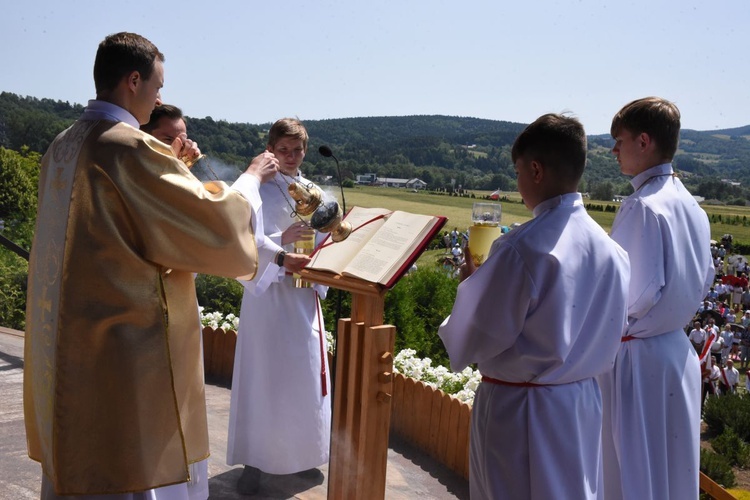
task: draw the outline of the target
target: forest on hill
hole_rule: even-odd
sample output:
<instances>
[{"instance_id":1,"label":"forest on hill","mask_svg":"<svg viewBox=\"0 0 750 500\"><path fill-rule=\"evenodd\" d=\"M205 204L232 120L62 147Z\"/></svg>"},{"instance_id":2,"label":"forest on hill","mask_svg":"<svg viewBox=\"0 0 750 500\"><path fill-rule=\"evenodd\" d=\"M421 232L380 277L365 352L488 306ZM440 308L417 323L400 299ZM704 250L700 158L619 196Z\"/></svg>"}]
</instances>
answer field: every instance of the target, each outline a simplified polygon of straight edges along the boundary
<instances>
[{"instance_id":1,"label":"forest on hill","mask_svg":"<svg viewBox=\"0 0 750 500\"><path fill-rule=\"evenodd\" d=\"M472 118L437 116L370 117L305 121L311 140L302 170L308 176L337 176L336 163L318 153L318 147L325 144L331 148L340 161L343 178L350 183L360 174L373 173L380 177L409 179L420 178L434 191L469 191L455 194L471 195L473 190L517 190L510 154L511 145L525 124ZM37 204L37 187L41 157L55 136L81 115L83 105L0 92L0 234L26 249L31 247ZM742 128L709 132L684 130L675 163L691 193L726 204L748 205L750 191L744 181L750 178L750 125ZM244 167L252 157L263 151L269 124L232 123L207 117L188 117L188 131L216 168L222 163L229 165L228 175ZM588 164L580 190L599 200L611 200L615 194L628 194L632 190L627 178L621 175L611 152L613 141L608 135L589 136ZM24 259L9 251L0 251L0 325L23 329L26 294L27 268ZM734 223L745 225L746 217L734 214ZM712 223L724 224L721 214L713 214Z\"/></svg>"},{"instance_id":2,"label":"forest on hill","mask_svg":"<svg viewBox=\"0 0 750 500\"><path fill-rule=\"evenodd\" d=\"M335 163L317 153L321 144L328 145L340 161L342 176L353 181L359 174L374 173L379 177L420 178L433 190L515 190L515 177L509 148L525 124L473 118L434 115L428 116L376 117L349 118L305 121L310 137L310 147L302 170L309 176L337 175ZM750 125L741 128L712 131L683 130L675 164L693 194L731 204L745 204L750 198L750 187L743 185L750 176ZM17 151L26 148L32 152L43 153L55 135L74 121L83 109L82 105L3 92L0 96L0 146ZM210 158L240 168L265 148L265 136L270 124L232 123L209 118L188 117L188 132ZM589 158L581 189L590 192L593 198L608 199L617 194L629 194L631 189L627 178L621 175L611 152L613 141L608 135L589 136Z\"/></svg>"}]
</instances>

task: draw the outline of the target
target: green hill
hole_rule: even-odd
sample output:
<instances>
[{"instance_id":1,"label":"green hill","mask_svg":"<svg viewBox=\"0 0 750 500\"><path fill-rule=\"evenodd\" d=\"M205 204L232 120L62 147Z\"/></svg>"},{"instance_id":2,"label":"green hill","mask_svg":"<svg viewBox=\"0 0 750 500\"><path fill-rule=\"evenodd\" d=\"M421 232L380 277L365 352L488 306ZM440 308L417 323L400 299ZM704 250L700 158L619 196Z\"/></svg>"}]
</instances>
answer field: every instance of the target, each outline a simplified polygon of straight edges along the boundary
<instances>
[{"instance_id":1,"label":"green hill","mask_svg":"<svg viewBox=\"0 0 750 500\"><path fill-rule=\"evenodd\" d=\"M426 181L431 189L492 189L515 190L515 177L510 155L510 146L525 124L476 118L430 115L421 116L348 118L305 121L310 137L310 148L303 168L307 175L335 175L335 163L318 155L317 148L323 144L329 145L340 161L344 177L354 180L358 174L374 173L381 177L409 178L418 177ZM722 183L721 179L740 180L750 176L750 125L740 128L709 131L683 130L675 165L684 175L686 183L694 194L736 202L750 199L750 191L743 187ZM75 120L83 109L81 105L2 92L0 96L0 146L18 151L25 146L34 151L43 153L54 136ZM206 118L188 117L189 134L211 158L240 167L244 166L250 158L263 150L269 124L234 123ZM628 194L630 187L611 154L612 140L608 135L589 136L589 162L581 188L605 199L615 194Z\"/></svg>"}]
</instances>

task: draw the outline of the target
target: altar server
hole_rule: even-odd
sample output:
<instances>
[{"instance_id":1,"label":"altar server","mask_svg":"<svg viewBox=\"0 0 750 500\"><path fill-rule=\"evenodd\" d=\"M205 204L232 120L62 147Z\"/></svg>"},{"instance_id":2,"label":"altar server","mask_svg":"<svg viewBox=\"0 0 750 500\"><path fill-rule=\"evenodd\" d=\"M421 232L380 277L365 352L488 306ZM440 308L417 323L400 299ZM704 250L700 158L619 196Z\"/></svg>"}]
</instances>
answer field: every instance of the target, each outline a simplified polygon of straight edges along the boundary
<instances>
[{"instance_id":1,"label":"altar server","mask_svg":"<svg viewBox=\"0 0 750 500\"><path fill-rule=\"evenodd\" d=\"M494 241L489 259L472 273L470 257L466 259L470 276L460 284L453 310L438 331L450 355L452 370L458 371L475 362L483 376L472 410L470 449L470 487L472 499L540 499L559 498L592 499L601 498L601 396L595 377L612 367L626 318L629 265L626 254L587 213L577 188L586 163L586 136L582 125L573 118L550 114L540 117L518 136L512 150L519 191L535 218Z\"/></svg>"},{"instance_id":2,"label":"altar server","mask_svg":"<svg viewBox=\"0 0 750 500\"><path fill-rule=\"evenodd\" d=\"M300 473L312 481L322 482L323 474L316 468L328 463L331 419L330 381L328 372L327 349L320 299L325 297L327 288L319 285L310 286L282 270L274 272L270 270L245 283L247 288L243 297L232 384L227 455L228 465L241 464L245 466L237 488L244 494L253 494L260 489L264 474L277 475ZM307 150L308 134L300 120L285 118L274 123L269 132L267 149L279 159L279 171L271 181L261 187L265 234L277 245L280 260L308 258L293 251L300 241L314 237L314 231L293 214L296 205L288 190L288 185L315 186L301 175L300 168Z\"/></svg>"},{"instance_id":3,"label":"altar server","mask_svg":"<svg viewBox=\"0 0 750 500\"><path fill-rule=\"evenodd\" d=\"M604 400L604 467L606 499L675 500L698 498L700 427L701 372L698 357L683 329L708 291L715 275L710 250L710 230L707 215L677 177L671 163L679 143L680 112L673 103L659 97L648 97L628 103L614 117L610 130L615 143L613 151L623 173L632 177L633 194L623 201L612 226L611 235L629 254L632 270L628 298L628 321L613 369L600 378Z\"/></svg>"}]
</instances>

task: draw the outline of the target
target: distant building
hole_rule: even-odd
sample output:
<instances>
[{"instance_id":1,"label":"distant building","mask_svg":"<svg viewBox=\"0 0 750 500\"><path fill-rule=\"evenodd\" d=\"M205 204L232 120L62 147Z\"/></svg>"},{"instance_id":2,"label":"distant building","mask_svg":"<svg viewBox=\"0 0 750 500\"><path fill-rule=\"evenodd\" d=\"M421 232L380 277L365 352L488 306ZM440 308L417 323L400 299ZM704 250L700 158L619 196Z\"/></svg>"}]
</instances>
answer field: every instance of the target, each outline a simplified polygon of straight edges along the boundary
<instances>
[{"instance_id":1,"label":"distant building","mask_svg":"<svg viewBox=\"0 0 750 500\"><path fill-rule=\"evenodd\" d=\"M406 188L411 189L415 189L419 190L428 188L427 187L427 183L418 178L414 178L409 180L406 182Z\"/></svg>"},{"instance_id":2,"label":"distant building","mask_svg":"<svg viewBox=\"0 0 750 500\"><path fill-rule=\"evenodd\" d=\"M365 185L374 184L377 182L377 175L374 173L368 173L361 175L357 175L355 182L357 184L367 184Z\"/></svg>"},{"instance_id":3,"label":"distant building","mask_svg":"<svg viewBox=\"0 0 750 500\"><path fill-rule=\"evenodd\" d=\"M732 186L738 187L741 186L741 182L728 179L722 179L721 181Z\"/></svg>"},{"instance_id":4,"label":"distant building","mask_svg":"<svg viewBox=\"0 0 750 500\"><path fill-rule=\"evenodd\" d=\"M410 179L406 179L387 177L378 177L376 183L378 185L386 187L390 187L405 188L407 183Z\"/></svg>"},{"instance_id":5,"label":"distant building","mask_svg":"<svg viewBox=\"0 0 750 500\"><path fill-rule=\"evenodd\" d=\"M390 177L378 177L373 172L361 175L357 175L355 182L356 184L365 185L373 185L387 187L405 188L418 190L427 188L427 183L418 178L406 179Z\"/></svg>"}]
</instances>

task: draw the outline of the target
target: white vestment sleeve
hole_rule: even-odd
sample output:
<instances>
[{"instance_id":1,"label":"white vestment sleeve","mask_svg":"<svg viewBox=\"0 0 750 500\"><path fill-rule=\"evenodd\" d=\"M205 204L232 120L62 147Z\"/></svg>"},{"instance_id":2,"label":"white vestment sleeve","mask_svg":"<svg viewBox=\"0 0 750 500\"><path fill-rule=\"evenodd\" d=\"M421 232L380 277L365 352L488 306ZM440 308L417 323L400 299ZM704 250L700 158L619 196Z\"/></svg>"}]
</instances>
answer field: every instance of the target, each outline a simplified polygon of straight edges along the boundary
<instances>
[{"instance_id":1,"label":"white vestment sleeve","mask_svg":"<svg viewBox=\"0 0 750 500\"><path fill-rule=\"evenodd\" d=\"M627 252L632 261L642 264L631 268L628 317L635 319L640 319L650 312L652 308L661 298L662 289L665 285L664 246L658 217L650 210L638 201L627 208L638 215L629 214L625 222L627 227L618 227L630 236L618 241Z\"/></svg>"},{"instance_id":2,"label":"white vestment sleeve","mask_svg":"<svg viewBox=\"0 0 750 500\"><path fill-rule=\"evenodd\" d=\"M524 327L527 314L536 296L533 283L524 263L514 248L508 245L501 245L475 273L459 285L455 302L451 314L440 327L438 332L449 354L452 371L459 372L472 363L478 363L493 358L513 345Z\"/></svg>"},{"instance_id":3,"label":"white vestment sleeve","mask_svg":"<svg viewBox=\"0 0 750 500\"><path fill-rule=\"evenodd\" d=\"M247 199L251 209L251 222L254 232L258 253L258 267L255 279L256 284L260 282L264 278L272 274L278 273L280 268L274 262L274 258L276 254L281 248L265 235L262 212L262 200L259 191L260 181L255 175L244 173L230 186L239 192ZM236 278L247 287L249 275Z\"/></svg>"}]
</instances>

